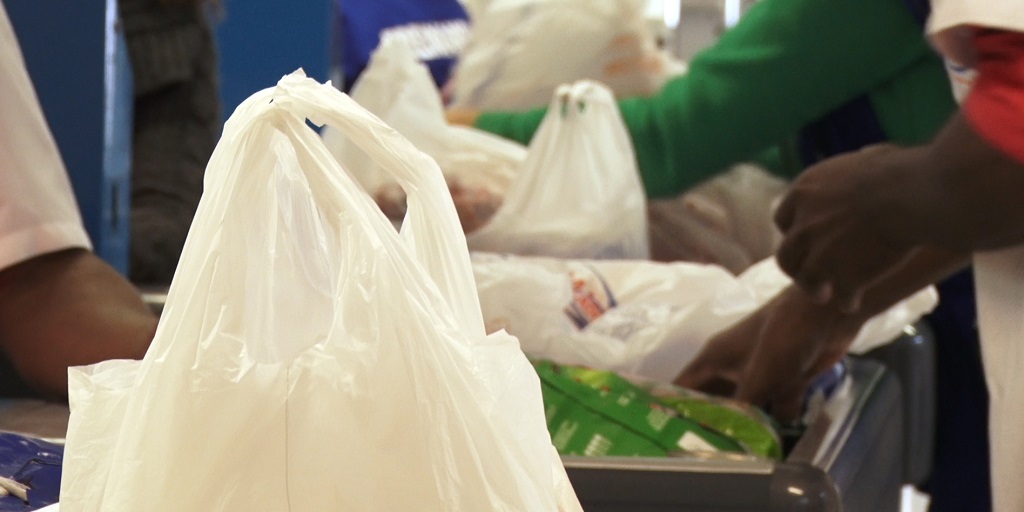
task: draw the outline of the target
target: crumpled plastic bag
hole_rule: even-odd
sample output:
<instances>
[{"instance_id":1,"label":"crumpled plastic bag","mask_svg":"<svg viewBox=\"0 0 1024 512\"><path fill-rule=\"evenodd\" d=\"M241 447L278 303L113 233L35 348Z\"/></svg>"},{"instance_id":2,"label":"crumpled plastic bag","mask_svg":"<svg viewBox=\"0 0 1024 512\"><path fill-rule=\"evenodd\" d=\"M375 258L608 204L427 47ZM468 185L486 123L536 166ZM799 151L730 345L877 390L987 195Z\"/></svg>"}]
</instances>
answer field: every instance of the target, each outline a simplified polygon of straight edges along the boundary
<instances>
[{"instance_id":1,"label":"crumpled plastic bag","mask_svg":"<svg viewBox=\"0 0 1024 512\"><path fill-rule=\"evenodd\" d=\"M562 364L589 366L666 382L672 381L709 339L767 303L792 282L771 258L761 261L737 277L719 266L682 262L564 260L475 253L472 266L488 332L502 329L518 337L524 352L533 357L546 358ZM895 339L905 328L937 305L937 292L929 286L865 323L849 351L861 354Z\"/></svg>"}]
</instances>

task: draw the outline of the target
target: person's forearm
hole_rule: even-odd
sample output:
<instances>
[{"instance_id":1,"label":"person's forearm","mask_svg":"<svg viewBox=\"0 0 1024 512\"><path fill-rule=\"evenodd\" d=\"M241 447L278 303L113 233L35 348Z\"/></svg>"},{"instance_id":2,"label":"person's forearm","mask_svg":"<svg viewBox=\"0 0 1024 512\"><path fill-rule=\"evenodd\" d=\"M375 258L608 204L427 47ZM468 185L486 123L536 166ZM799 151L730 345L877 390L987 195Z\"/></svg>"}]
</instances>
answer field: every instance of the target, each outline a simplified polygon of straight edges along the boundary
<instances>
[{"instance_id":1,"label":"person's forearm","mask_svg":"<svg viewBox=\"0 0 1024 512\"><path fill-rule=\"evenodd\" d=\"M970 253L949 251L928 247L918 247L913 249L908 257L899 267L895 268L865 292L859 310L851 315L843 311L834 303L818 304L797 286L791 286L783 291L775 300L786 300L800 305L809 317L817 317L822 321L835 321L847 329L855 332L867 321L928 286L938 282L970 265Z\"/></svg>"},{"instance_id":2,"label":"person's forearm","mask_svg":"<svg viewBox=\"0 0 1024 512\"><path fill-rule=\"evenodd\" d=\"M117 272L93 254L82 249L71 249L38 256L0 271L0 356L8 360L23 382L41 396L56 399L67 398L67 368L117 358L143 358L156 327L157 318L148 308L135 288Z\"/></svg>"},{"instance_id":3,"label":"person's forearm","mask_svg":"<svg viewBox=\"0 0 1024 512\"><path fill-rule=\"evenodd\" d=\"M833 303L818 306L848 330L855 332L866 322L919 291L946 278L970 264L970 253L950 251L929 247L919 247L912 250L912 254L906 259L902 265L894 269L868 289L862 297L860 307L856 313L850 314L844 313Z\"/></svg>"},{"instance_id":4,"label":"person's forearm","mask_svg":"<svg viewBox=\"0 0 1024 512\"><path fill-rule=\"evenodd\" d=\"M960 112L956 114L930 145L920 150L906 152L911 156L901 162L910 165L897 169L904 191L920 196L899 206L906 211L889 228L888 238L903 237L909 240L960 250L976 251L1002 248L1024 243L1024 203L1019 198L1024 186L1024 94L1021 88L1024 77L1024 33L999 30L974 30L972 38L976 58L973 63L978 76ZM896 204L900 200L890 195L890 201Z\"/></svg>"},{"instance_id":5,"label":"person's forearm","mask_svg":"<svg viewBox=\"0 0 1024 512\"><path fill-rule=\"evenodd\" d=\"M941 281L970 264L970 253L950 251L929 247L920 247L913 250L913 254L899 267L895 269L866 291L861 304L861 311L857 314L865 321L876 315L881 313L906 298L928 286Z\"/></svg>"},{"instance_id":6,"label":"person's forearm","mask_svg":"<svg viewBox=\"0 0 1024 512\"><path fill-rule=\"evenodd\" d=\"M1024 187L1024 165L1011 159L981 138L959 112L929 146L891 152L883 156L893 180L885 200L878 206L887 212L888 219L880 226L884 238L914 245L932 245L953 251L966 252L1001 248L1024 243L1024 201L1020 200Z\"/></svg>"}]
</instances>

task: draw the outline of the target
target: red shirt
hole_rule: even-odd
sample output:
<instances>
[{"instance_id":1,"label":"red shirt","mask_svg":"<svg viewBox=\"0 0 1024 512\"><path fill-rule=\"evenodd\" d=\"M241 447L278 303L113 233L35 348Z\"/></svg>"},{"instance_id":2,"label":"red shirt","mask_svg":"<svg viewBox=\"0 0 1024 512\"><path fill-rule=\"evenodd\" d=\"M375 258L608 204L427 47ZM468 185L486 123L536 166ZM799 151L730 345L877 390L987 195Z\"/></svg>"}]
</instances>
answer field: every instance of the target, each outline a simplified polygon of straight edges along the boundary
<instances>
[{"instance_id":1,"label":"red shirt","mask_svg":"<svg viewBox=\"0 0 1024 512\"><path fill-rule=\"evenodd\" d=\"M974 129L992 145L1017 161L1024 164L1024 33L999 30L981 29L975 33L974 42L977 53L977 79L963 106L962 111Z\"/></svg>"}]
</instances>

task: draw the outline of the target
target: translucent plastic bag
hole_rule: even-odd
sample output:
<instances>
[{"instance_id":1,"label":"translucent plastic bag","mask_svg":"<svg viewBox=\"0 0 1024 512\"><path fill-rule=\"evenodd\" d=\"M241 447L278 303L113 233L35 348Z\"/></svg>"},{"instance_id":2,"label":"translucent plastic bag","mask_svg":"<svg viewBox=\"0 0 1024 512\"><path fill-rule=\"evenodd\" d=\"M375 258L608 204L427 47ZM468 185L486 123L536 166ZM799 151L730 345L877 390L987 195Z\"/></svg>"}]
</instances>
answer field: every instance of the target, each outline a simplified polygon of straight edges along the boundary
<instances>
[{"instance_id":1,"label":"translucent plastic bag","mask_svg":"<svg viewBox=\"0 0 1024 512\"><path fill-rule=\"evenodd\" d=\"M391 39L384 42L373 53L369 64L352 89L351 98L400 133L437 162L448 181L472 189L480 189L500 197L509 186L526 156L526 147L473 128L448 125L440 95L425 65L417 61L411 48L401 39ZM394 189L397 183L391 175L381 169L365 151L328 125L322 131L324 143L339 162L354 175L367 191L375 195L398 191Z\"/></svg>"},{"instance_id":2,"label":"translucent plastic bag","mask_svg":"<svg viewBox=\"0 0 1024 512\"><path fill-rule=\"evenodd\" d=\"M586 79L599 81L608 85L617 97L649 95L658 91L676 67L659 49L645 19L646 0L479 0L468 3L471 21L469 39L459 57L450 85L453 106L486 110L521 110L544 105L559 85Z\"/></svg>"},{"instance_id":3,"label":"translucent plastic bag","mask_svg":"<svg viewBox=\"0 0 1024 512\"><path fill-rule=\"evenodd\" d=\"M488 224L467 236L471 250L531 255L593 259L646 259L649 255L645 192L641 182L631 141L612 93L604 86L595 82L583 81L563 86L556 91L546 115L531 142L527 159L505 196L503 203Z\"/></svg>"},{"instance_id":4,"label":"translucent plastic bag","mask_svg":"<svg viewBox=\"0 0 1024 512\"><path fill-rule=\"evenodd\" d=\"M114 361L70 371L71 412L60 501L62 510L170 511L477 510L524 511L581 510L546 432L538 378L512 337L502 332L486 337L464 239L442 176L433 161L337 90L294 74L245 101L233 115L207 169L205 189L152 346L141 362ZM305 121L331 124L358 144L409 191L409 213L401 233L396 232L377 207L332 158Z\"/></svg>"},{"instance_id":5,"label":"translucent plastic bag","mask_svg":"<svg viewBox=\"0 0 1024 512\"><path fill-rule=\"evenodd\" d=\"M737 277L718 266L692 263L663 263L639 261L596 261L531 258L477 254L472 262L487 330L503 329L519 338L524 353L562 363L615 371L665 382L673 380L709 339L770 301L776 294L792 282L771 259L763 260ZM862 328L850 350L858 354L894 340L903 328L931 310L937 302L937 293L930 286L871 319Z\"/></svg>"}]
</instances>

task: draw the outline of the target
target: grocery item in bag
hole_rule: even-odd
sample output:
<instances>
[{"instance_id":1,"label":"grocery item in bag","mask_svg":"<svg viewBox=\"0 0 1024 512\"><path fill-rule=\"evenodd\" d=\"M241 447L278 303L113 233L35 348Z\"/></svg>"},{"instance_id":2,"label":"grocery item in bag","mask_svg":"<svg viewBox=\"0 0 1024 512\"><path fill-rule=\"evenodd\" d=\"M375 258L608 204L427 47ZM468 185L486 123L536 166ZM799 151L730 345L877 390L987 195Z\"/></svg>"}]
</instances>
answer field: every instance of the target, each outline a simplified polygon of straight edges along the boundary
<instances>
[{"instance_id":1,"label":"grocery item in bag","mask_svg":"<svg viewBox=\"0 0 1024 512\"><path fill-rule=\"evenodd\" d=\"M612 455L635 456L666 456L682 452L744 452L744 447L735 440L692 419L683 417L673 409L659 402L641 389L615 373L574 366L564 366L545 361L535 361L534 365L542 382L544 393L546 416L554 445L561 454L595 456Z\"/></svg>"},{"instance_id":2,"label":"grocery item in bag","mask_svg":"<svg viewBox=\"0 0 1024 512\"><path fill-rule=\"evenodd\" d=\"M772 219L773 206L786 190L788 183L753 164L740 164L704 182L678 197L648 201L648 209L652 259L656 261L685 261L721 265L736 275L753 265L773 255L782 238Z\"/></svg>"},{"instance_id":3,"label":"grocery item in bag","mask_svg":"<svg viewBox=\"0 0 1024 512\"><path fill-rule=\"evenodd\" d=\"M361 105L411 141L416 148L428 154L437 162L450 186L465 230L471 232L491 218L528 152L519 144L470 127L451 126L446 122L441 97L425 65L418 61L408 43L400 39L387 39L373 52L368 67L352 88L352 98ZM363 150L331 126L322 128L323 141L333 155L377 201L387 216L395 222L401 222L406 212L406 193L393 177L385 171Z\"/></svg>"},{"instance_id":4,"label":"grocery item in bag","mask_svg":"<svg viewBox=\"0 0 1024 512\"><path fill-rule=\"evenodd\" d=\"M69 371L71 411L61 487L61 510L163 511L486 510L581 511L546 430L539 379L514 338L504 333L485 334L463 234L437 164L389 127L328 84L318 84L296 72L246 101L232 114L208 167L203 195L151 347L142 361L110 361ZM355 142L409 192L409 209L401 233L395 230L366 193L330 155L308 123L333 125Z\"/></svg>"}]
</instances>

